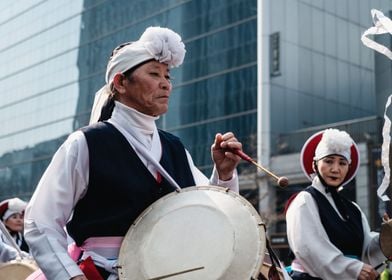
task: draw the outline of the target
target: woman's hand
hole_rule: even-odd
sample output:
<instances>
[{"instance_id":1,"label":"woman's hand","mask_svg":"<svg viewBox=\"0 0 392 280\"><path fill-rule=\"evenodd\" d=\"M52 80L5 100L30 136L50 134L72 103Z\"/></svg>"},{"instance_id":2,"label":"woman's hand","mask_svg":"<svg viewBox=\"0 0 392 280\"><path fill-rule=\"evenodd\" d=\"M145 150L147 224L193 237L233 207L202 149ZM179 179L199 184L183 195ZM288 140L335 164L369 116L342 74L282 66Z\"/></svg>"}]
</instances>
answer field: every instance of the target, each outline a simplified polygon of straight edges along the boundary
<instances>
[{"instance_id":1,"label":"woman's hand","mask_svg":"<svg viewBox=\"0 0 392 280\"><path fill-rule=\"evenodd\" d=\"M364 264L360 273L358 277L358 280L373 280L377 279L378 275L379 275L377 271L371 266L367 264Z\"/></svg>"},{"instance_id":2,"label":"woman's hand","mask_svg":"<svg viewBox=\"0 0 392 280\"><path fill-rule=\"evenodd\" d=\"M232 152L230 150L242 150L242 145L236 138L232 132L229 132L222 135L221 133L216 134L214 143L211 147L212 158L216 166L217 171L219 175L219 179L223 181L231 180L234 171L238 164L241 158Z\"/></svg>"}]
</instances>

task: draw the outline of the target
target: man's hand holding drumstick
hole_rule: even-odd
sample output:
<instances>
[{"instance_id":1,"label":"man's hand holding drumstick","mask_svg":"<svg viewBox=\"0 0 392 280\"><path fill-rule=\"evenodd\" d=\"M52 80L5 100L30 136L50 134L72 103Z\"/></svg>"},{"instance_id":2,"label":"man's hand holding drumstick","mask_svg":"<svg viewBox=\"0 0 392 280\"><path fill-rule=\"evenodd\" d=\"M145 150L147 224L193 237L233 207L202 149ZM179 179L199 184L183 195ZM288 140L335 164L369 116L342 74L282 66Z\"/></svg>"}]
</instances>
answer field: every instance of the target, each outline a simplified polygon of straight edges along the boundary
<instances>
[{"instance_id":1,"label":"man's hand holding drumstick","mask_svg":"<svg viewBox=\"0 0 392 280\"><path fill-rule=\"evenodd\" d=\"M211 147L211 152L212 158L215 164L217 171L219 175L219 179L223 181L228 181L233 177L233 173L235 169L239 163L241 158L232 151L238 150L242 150L242 145L236 138L232 132L228 132L222 135L221 133L216 134L214 143Z\"/></svg>"},{"instance_id":2,"label":"man's hand holding drumstick","mask_svg":"<svg viewBox=\"0 0 392 280\"><path fill-rule=\"evenodd\" d=\"M258 168L263 171L276 180L278 185L283 188L288 186L290 181L285 177L279 177L264 167L259 164L254 160L242 151L242 144L237 140L232 132L228 132L223 135L219 133L215 136L215 141L211 148L212 156L214 162L219 175L219 179L225 181L229 180L232 178L234 170L238 164L241 158L242 159L249 162L253 164Z\"/></svg>"}]
</instances>

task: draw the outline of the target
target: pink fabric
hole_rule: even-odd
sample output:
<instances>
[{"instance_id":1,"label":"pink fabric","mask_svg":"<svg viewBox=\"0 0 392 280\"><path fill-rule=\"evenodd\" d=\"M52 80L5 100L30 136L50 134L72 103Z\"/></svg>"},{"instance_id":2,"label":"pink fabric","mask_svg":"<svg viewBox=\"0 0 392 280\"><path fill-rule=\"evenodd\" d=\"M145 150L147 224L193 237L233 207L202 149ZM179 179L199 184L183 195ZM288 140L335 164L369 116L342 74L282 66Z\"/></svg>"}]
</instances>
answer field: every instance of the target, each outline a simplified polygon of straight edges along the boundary
<instances>
[{"instance_id":1,"label":"pink fabric","mask_svg":"<svg viewBox=\"0 0 392 280\"><path fill-rule=\"evenodd\" d=\"M81 247L84 250L91 250L95 248L120 248L121 244L123 240L123 237L115 236L111 237L93 237L89 238L85 241Z\"/></svg>"},{"instance_id":2,"label":"pink fabric","mask_svg":"<svg viewBox=\"0 0 392 280\"><path fill-rule=\"evenodd\" d=\"M41 270L39 269L37 270L33 273L29 275L26 279L27 280L47 280L45 276Z\"/></svg>"},{"instance_id":3,"label":"pink fabric","mask_svg":"<svg viewBox=\"0 0 392 280\"><path fill-rule=\"evenodd\" d=\"M76 262L79 258L82 252L81 248L76 245L76 243L71 243L68 247L68 253L72 259Z\"/></svg>"},{"instance_id":4,"label":"pink fabric","mask_svg":"<svg viewBox=\"0 0 392 280\"><path fill-rule=\"evenodd\" d=\"M291 264L291 268L294 270L301 272L306 272L303 267L299 260L298 259L294 259Z\"/></svg>"}]
</instances>

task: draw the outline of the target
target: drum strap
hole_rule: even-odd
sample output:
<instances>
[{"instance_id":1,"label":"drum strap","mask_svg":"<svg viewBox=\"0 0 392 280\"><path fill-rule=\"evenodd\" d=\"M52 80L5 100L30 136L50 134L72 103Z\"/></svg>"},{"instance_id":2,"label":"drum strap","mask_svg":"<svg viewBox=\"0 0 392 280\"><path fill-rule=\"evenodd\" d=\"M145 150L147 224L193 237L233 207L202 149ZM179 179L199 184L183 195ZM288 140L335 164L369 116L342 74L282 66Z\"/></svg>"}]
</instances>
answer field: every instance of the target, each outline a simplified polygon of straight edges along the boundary
<instances>
[{"instance_id":1,"label":"drum strap","mask_svg":"<svg viewBox=\"0 0 392 280\"><path fill-rule=\"evenodd\" d=\"M276 270L276 266L277 267L280 267L280 263L278 258L273 250L270 245L268 238L266 238L266 245L268 252L270 256L272 266L274 266Z\"/></svg>"},{"instance_id":2,"label":"drum strap","mask_svg":"<svg viewBox=\"0 0 392 280\"><path fill-rule=\"evenodd\" d=\"M270 245L268 238L266 238L266 245L271 261L271 266L268 272L268 279L271 280L280 280L281 278L277 269L278 266L280 268L283 275L283 279L291 279L289 275L287 273L284 267L282 267L280 262L277 256L274 251Z\"/></svg>"}]
</instances>

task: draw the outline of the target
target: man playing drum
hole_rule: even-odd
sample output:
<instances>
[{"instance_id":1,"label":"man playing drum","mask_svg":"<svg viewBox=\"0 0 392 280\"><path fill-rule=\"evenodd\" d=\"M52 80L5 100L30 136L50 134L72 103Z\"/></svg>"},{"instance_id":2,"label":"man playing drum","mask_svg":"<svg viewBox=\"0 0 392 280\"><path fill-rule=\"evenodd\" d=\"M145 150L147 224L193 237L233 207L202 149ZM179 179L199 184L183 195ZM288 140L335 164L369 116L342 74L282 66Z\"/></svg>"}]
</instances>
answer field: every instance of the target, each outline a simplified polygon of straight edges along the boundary
<instances>
[{"instance_id":1,"label":"man playing drum","mask_svg":"<svg viewBox=\"0 0 392 280\"><path fill-rule=\"evenodd\" d=\"M218 185L238 192L238 180L235 169L241 158L230 151L232 149L242 150L242 145L231 132L216 135L211 151L215 166L211 178L206 178L194 165L191 157L177 137L164 131L157 129L155 121L168 110L168 103L172 87L170 79L170 68L182 65L185 53L185 47L178 34L167 28L149 27L138 41L121 45L115 49L108 63L106 74L106 84L96 95L91 117L90 125L71 134L56 153L41 180L26 210L25 221L25 236L35 259L48 279L87 279L87 274L94 275L98 272L102 279L117 279L116 263L122 239L134 220L141 214L144 209L163 196L174 190L170 176L182 188L197 185ZM64 227L82 250L81 256L77 256L77 261L81 263L79 267L67 252L67 236ZM166 170L171 176L164 175ZM88 269L82 271L80 267Z\"/></svg>"}]
</instances>

